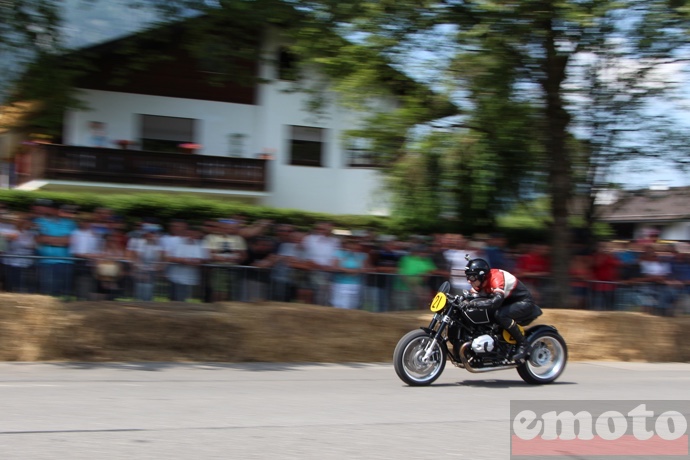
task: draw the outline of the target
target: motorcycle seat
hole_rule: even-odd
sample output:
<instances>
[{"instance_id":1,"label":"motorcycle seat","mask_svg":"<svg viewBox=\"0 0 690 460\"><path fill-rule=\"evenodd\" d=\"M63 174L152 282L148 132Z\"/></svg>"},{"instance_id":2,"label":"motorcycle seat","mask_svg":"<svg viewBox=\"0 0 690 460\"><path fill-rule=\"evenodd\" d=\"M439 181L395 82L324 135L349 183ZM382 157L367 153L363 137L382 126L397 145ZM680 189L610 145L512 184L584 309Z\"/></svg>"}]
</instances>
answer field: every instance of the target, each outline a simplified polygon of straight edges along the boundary
<instances>
[{"instance_id":1,"label":"motorcycle seat","mask_svg":"<svg viewBox=\"0 0 690 460\"><path fill-rule=\"evenodd\" d=\"M533 322L537 318L542 315L542 311L540 307L535 304L533 311L524 317L515 319L516 323L522 326L526 326Z\"/></svg>"}]
</instances>

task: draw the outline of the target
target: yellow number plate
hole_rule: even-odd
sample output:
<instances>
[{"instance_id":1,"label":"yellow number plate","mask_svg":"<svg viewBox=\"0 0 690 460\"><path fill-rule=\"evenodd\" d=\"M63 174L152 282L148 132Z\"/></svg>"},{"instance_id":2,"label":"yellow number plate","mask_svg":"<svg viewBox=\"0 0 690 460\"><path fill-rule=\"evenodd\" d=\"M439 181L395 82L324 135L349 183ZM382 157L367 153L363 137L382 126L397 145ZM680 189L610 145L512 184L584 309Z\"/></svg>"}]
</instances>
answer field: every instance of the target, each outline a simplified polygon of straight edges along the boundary
<instances>
[{"instance_id":1,"label":"yellow number plate","mask_svg":"<svg viewBox=\"0 0 690 460\"><path fill-rule=\"evenodd\" d=\"M432 301L430 306L430 310L433 312L437 312L441 310L445 307L447 300L447 298L445 294L441 292L438 292Z\"/></svg>"}]
</instances>

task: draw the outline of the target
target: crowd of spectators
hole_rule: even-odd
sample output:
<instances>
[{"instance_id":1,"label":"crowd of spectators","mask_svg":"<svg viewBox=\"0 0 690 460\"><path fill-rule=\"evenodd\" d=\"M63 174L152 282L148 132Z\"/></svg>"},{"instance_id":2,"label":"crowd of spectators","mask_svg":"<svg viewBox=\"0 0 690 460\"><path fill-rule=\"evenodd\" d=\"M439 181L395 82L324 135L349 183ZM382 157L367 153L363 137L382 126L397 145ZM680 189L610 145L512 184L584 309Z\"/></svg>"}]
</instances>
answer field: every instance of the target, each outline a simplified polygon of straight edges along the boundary
<instances>
[{"instance_id":1,"label":"crowd of spectators","mask_svg":"<svg viewBox=\"0 0 690 460\"><path fill-rule=\"evenodd\" d=\"M0 251L3 255L2 289L9 292L36 293L77 300L120 299L218 302L223 301L254 302L268 300L304 303L374 311L424 309L442 282L449 279L456 290L469 288L464 276L465 256L485 258L493 267L502 268L515 274L532 289L538 303L544 306L603 310L632 309L668 316L686 312L690 293L690 252L682 246L652 242L602 242L589 251L573 246L570 275L572 290L570 305L552 305L548 298L552 284L547 244L526 244L510 247L502 234L466 236L459 234L433 234L402 239L365 230L337 230L330 221L317 222L310 230L264 220L249 222L241 215L209 220L196 227L181 219L169 221L165 227L154 219L142 219L132 230L108 208L98 208L89 213L48 200L38 200L29 213L12 213L0 208Z\"/></svg>"}]
</instances>

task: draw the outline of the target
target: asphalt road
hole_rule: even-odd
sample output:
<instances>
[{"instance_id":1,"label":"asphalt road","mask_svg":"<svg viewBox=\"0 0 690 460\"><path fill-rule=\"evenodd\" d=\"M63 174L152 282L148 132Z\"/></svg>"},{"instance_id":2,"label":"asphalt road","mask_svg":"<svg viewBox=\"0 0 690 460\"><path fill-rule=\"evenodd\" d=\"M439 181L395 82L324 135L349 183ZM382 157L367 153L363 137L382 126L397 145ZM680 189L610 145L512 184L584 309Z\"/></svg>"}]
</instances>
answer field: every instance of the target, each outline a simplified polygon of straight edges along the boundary
<instances>
[{"instance_id":1,"label":"asphalt road","mask_svg":"<svg viewBox=\"0 0 690 460\"><path fill-rule=\"evenodd\" d=\"M431 387L414 388L405 386L396 376L391 364L237 364L50 364L0 363L0 460L221 459L434 459L509 459L510 400L688 400L690 384L690 364L570 363L558 382L545 386L526 386L514 370L475 375L449 365L440 379Z\"/></svg>"}]
</instances>

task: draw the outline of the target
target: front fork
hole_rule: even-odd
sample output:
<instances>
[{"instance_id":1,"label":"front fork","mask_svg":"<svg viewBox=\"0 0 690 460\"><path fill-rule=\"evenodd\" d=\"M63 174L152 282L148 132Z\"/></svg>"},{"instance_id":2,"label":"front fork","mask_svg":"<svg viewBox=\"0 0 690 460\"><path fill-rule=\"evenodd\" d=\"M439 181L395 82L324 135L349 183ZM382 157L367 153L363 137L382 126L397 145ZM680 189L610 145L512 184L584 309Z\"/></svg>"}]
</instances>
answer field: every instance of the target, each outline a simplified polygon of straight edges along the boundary
<instances>
[{"instance_id":1,"label":"front fork","mask_svg":"<svg viewBox=\"0 0 690 460\"><path fill-rule=\"evenodd\" d=\"M428 328L428 332L433 332L433 329L439 321L441 324L435 332L433 336L431 341L427 344L424 350L424 354L421 361L426 362L430 359L432 354L435 347L443 336L443 333L450 322L450 317L447 315L442 316L437 314L435 314Z\"/></svg>"}]
</instances>

